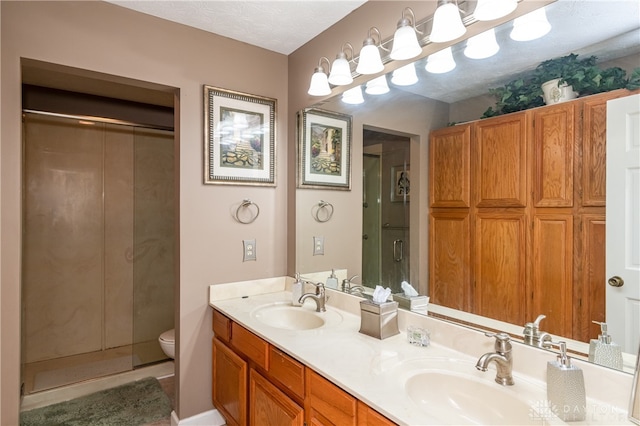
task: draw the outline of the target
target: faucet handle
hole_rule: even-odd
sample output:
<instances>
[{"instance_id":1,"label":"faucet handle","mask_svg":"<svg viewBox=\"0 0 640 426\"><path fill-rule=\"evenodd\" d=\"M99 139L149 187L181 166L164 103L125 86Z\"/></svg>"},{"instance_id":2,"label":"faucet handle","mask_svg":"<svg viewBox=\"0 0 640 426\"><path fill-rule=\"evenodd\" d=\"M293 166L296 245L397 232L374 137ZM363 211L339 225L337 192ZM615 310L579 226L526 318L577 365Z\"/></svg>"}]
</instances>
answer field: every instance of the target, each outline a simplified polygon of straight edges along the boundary
<instances>
[{"instance_id":1,"label":"faucet handle","mask_svg":"<svg viewBox=\"0 0 640 426\"><path fill-rule=\"evenodd\" d=\"M511 351L512 347L510 340L510 336L506 333L500 332L502 333L491 333L485 332L485 336L490 337L495 337L495 343L494 347L497 353L506 353Z\"/></svg>"}]
</instances>

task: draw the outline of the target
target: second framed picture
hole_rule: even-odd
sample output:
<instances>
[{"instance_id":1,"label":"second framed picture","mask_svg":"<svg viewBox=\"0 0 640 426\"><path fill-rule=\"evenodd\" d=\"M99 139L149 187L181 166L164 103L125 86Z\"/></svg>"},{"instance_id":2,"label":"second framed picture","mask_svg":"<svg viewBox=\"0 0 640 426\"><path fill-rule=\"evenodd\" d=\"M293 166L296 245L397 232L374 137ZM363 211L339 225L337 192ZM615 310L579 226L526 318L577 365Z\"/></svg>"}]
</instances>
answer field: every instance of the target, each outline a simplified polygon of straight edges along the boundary
<instances>
[{"instance_id":1,"label":"second framed picture","mask_svg":"<svg viewBox=\"0 0 640 426\"><path fill-rule=\"evenodd\" d=\"M298 113L298 188L314 188L350 190L351 186L351 153L352 121L351 116L318 109L306 109Z\"/></svg>"}]
</instances>

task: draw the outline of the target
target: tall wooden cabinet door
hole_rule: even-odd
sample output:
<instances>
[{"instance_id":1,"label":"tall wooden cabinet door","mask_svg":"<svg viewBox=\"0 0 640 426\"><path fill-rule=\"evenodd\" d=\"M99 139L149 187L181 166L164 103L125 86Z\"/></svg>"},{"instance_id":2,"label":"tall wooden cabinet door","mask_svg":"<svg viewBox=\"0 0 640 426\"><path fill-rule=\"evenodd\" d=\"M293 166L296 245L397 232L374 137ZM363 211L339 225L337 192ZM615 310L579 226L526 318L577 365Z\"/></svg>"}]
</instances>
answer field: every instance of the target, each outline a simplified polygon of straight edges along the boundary
<instances>
[{"instance_id":1,"label":"tall wooden cabinet door","mask_svg":"<svg viewBox=\"0 0 640 426\"><path fill-rule=\"evenodd\" d=\"M533 207L573 207L573 159L575 140L575 108L576 102L570 102L532 110L533 128L533 149L534 153L533 172Z\"/></svg>"},{"instance_id":2,"label":"tall wooden cabinet door","mask_svg":"<svg viewBox=\"0 0 640 426\"><path fill-rule=\"evenodd\" d=\"M573 249L573 214L535 214L533 218L533 234L532 243L533 257L531 277L530 304L529 317L534 318L541 314L546 315L545 324L545 331L562 336L572 336Z\"/></svg>"},{"instance_id":3,"label":"tall wooden cabinet door","mask_svg":"<svg viewBox=\"0 0 640 426\"><path fill-rule=\"evenodd\" d=\"M526 272L525 268L526 250L526 218L524 214L517 213L485 212L479 211L476 218L474 247L475 295L475 304L473 313L502 321L518 324L524 324L525 316L525 294Z\"/></svg>"},{"instance_id":4,"label":"tall wooden cabinet door","mask_svg":"<svg viewBox=\"0 0 640 426\"><path fill-rule=\"evenodd\" d=\"M252 426L275 425L282 426L302 426L304 422L304 413L303 408L298 405L286 395L263 377L253 369L250 370L249 389L250 400L249 409L249 424Z\"/></svg>"},{"instance_id":5,"label":"tall wooden cabinet door","mask_svg":"<svg viewBox=\"0 0 640 426\"><path fill-rule=\"evenodd\" d=\"M527 200L527 112L522 112L500 117L476 121L473 131L473 156L474 160L472 173L475 183L474 187L475 193L474 203L476 207L525 207Z\"/></svg>"},{"instance_id":6,"label":"tall wooden cabinet door","mask_svg":"<svg viewBox=\"0 0 640 426\"><path fill-rule=\"evenodd\" d=\"M227 425L242 426L247 425L247 363L243 360L223 343L214 337L213 344L212 400L214 405L224 417Z\"/></svg>"},{"instance_id":7,"label":"tall wooden cabinet door","mask_svg":"<svg viewBox=\"0 0 640 426\"><path fill-rule=\"evenodd\" d=\"M451 209L447 211L432 211L430 216L429 271L429 289L431 302L440 305L465 311L469 310L471 265L470 264L470 218L468 209L461 209L457 211Z\"/></svg>"},{"instance_id":8,"label":"tall wooden cabinet door","mask_svg":"<svg viewBox=\"0 0 640 426\"><path fill-rule=\"evenodd\" d=\"M429 159L430 169L429 187L430 207L470 207L470 154L471 124L462 124L433 131L430 136Z\"/></svg>"}]
</instances>

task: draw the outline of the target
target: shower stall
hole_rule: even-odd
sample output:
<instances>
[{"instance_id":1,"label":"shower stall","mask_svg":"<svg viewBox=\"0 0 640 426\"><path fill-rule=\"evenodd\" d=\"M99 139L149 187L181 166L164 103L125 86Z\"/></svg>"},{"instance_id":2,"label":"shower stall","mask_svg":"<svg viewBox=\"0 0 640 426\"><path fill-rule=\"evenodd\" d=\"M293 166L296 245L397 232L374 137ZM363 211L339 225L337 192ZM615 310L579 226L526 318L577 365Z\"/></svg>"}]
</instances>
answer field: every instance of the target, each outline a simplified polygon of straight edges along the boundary
<instances>
[{"instance_id":1,"label":"shower stall","mask_svg":"<svg viewBox=\"0 0 640 426\"><path fill-rule=\"evenodd\" d=\"M23 393L28 394L130 370L167 359L157 341L162 332L174 328L175 237L174 162L174 136L172 130L154 128L108 119L80 117L31 111L23 113L22 367Z\"/></svg>"}]
</instances>

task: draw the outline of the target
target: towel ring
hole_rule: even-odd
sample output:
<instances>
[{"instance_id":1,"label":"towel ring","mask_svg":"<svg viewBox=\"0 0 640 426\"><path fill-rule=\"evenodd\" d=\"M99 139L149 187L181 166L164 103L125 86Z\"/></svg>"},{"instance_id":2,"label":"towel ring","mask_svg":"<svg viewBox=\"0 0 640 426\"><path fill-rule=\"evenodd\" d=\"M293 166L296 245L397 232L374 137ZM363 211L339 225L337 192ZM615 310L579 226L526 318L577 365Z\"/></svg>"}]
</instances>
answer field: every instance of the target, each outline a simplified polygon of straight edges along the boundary
<instances>
[{"instance_id":1,"label":"towel ring","mask_svg":"<svg viewBox=\"0 0 640 426\"><path fill-rule=\"evenodd\" d=\"M242 203L238 207L235 212L235 219L240 223L245 224L249 224L255 221L259 215L260 209L258 205L249 199L244 199ZM240 217L240 213L241 209L245 208L249 209L251 205L255 206L255 213L250 219L246 220L242 220Z\"/></svg>"},{"instance_id":2,"label":"towel ring","mask_svg":"<svg viewBox=\"0 0 640 426\"><path fill-rule=\"evenodd\" d=\"M334 212L334 206L330 203L323 200L320 200L312 214L313 214L315 220L320 223L323 223L327 222L331 219ZM320 211L326 211L324 220L320 216Z\"/></svg>"}]
</instances>

